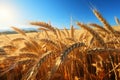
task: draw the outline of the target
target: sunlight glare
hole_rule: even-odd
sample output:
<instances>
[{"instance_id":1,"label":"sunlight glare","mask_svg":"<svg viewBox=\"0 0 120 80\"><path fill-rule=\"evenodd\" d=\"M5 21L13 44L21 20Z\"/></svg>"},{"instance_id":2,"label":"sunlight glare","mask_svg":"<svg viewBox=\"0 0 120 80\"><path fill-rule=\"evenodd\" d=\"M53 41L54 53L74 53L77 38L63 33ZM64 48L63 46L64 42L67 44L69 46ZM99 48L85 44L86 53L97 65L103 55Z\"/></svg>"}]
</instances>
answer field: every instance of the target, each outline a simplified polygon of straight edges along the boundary
<instances>
[{"instance_id":1,"label":"sunlight glare","mask_svg":"<svg viewBox=\"0 0 120 80\"><path fill-rule=\"evenodd\" d=\"M19 17L18 12L18 11L15 6L8 4L0 4L0 29L5 27L9 27L15 24L16 22L17 24L18 19L18 15Z\"/></svg>"}]
</instances>

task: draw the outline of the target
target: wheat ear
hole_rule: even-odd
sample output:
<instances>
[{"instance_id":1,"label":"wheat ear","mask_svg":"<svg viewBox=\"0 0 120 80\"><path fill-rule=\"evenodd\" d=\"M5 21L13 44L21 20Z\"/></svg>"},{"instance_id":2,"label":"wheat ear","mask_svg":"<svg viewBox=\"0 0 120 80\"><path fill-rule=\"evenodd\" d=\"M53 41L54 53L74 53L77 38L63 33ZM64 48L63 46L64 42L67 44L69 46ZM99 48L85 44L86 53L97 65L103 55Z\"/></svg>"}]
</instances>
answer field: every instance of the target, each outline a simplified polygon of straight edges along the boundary
<instances>
[{"instance_id":1,"label":"wheat ear","mask_svg":"<svg viewBox=\"0 0 120 80\"><path fill-rule=\"evenodd\" d=\"M47 23L43 22L32 22L29 24L33 25L40 26L48 29L52 31L56 34L56 31L53 26Z\"/></svg>"},{"instance_id":2,"label":"wheat ear","mask_svg":"<svg viewBox=\"0 0 120 80\"><path fill-rule=\"evenodd\" d=\"M73 24L71 27L71 38L75 39L74 38L74 34L75 30Z\"/></svg>"},{"instance_id":3,"label":"wheat ear","mask_svg":"<svg viewBox=\"0 0 120 80\"><path fill-rule=\"evenodd\" d=\"M96 9L93 9L93 12L97 18L102 22L100 23L104 23L103 24L110 32L114 33L114 30L110 25L103 17Z\"/></svg>"},{"instance_id":4,"label":"wheat ear","mask_svg":"<svg viewBox=\"0 0 120 80\"><path fill-rule=\"evenodd\" d=\"M99 34L92 29L86 25L79 22L78 21L77 25L90 32L93 36L94 38L95 36L95 38L99 43L101 46L106 48L107 47L104 41L99 35Z\"/></svg>"},{"instance_id":5,"label":"wheat ear","mask_svg":"<svg viewBox=\"0 0 120 80\"><path fill-rule=\"evenodd\" d=\"M40 67L43 62L51 56L52 52L51 51L47 51L49 52L43 54L40 58L38 62L35 64L37 65L35 65L29 70L28 71L24 77L23 76L22 80L28 80L35 79L36 76Z\"/></svg>"},{"instance_id":6,"label":"wheat ear","mask_svg":"<svg viewBox=\"0 0 120 80\"><path fill-rule=\"evenodd\" d=\"M89 25L97 28L109 34L109 31L107 30L103 27L99 25L94 23L89 23L91 24L87 24Z\"/></svg>"},{"instance_id":7,"label":"wheat ear","mask_svg":"<svg viewBox=\"0 0 120 80\"><path fill-rule=\"evenodd\" d=\"M61 32L60 30L56 28L57 34L60 38L61 39L62 39Z\"/></svg>"},{"instance_id":8,"label":"wheat ear","mask_svg":"<svg viewBox=\"0 0 120 80\"><path fill-rule=\"evenodd\" d=\"M120 21L119 20L115 15L114 19L115 17L115 21L117 25L120 25Z\"/></svg>"},{"instance_id":9,"label":"wheat ear","mask_svg":"<svg viewBox=\"0 0 120 80\"><path fill-rule=\"evenodd\" d=\"M67 34L67 37L70 37L69 32L65 27L64 30Z\"/></svg>"},{"instance_id":10,"label":"wheat ear","mask_svg":"<svg viewBox=\"0 0 120 80\"><path fill-rule=\"evenodd\" d=\"M38 30L43 30L48 38L49 38L49 36L47 30L44 28L38 28Z\"/></svg>"},{"instance_id":11,"label":"wheat ear","mask_svg":"<svg viewBox=\"0 0 120 80\"><path fill-rule=\"evenodd\" d=\"M54 40L48 39L40 39L40 41L46 43L51 44L57 47L59 45L53 41Z\"/></svg>"},{"instance_id":12,"label":"wheat ear","mask_svg":"<svg viewBox=\"0 0 120 80\"><path fill-rule=\"evenodd\" d=\"M76 48L81 47L85 47L85 44L83 43L77 42L79 43L76 43L72 45L66 49L62 52L61 56L59 56L56 60L55 64L48 76L47 79L49 80L53 74L57 71L60 65L64 60L70 52Z\"/></svg>"},{"instance_id":13,"label":"wheat ear","mask_svg":"<svg viewBox=\"0 0 120 80\"><path fill-rule=\"evenodd\" d=\"M20 29L15 27L10 27L13 29L17 32L25 36L27 36L24 31Z\"/></svg>"},{"instance_id":14,"label":"wheat ear","mask_svg":"<svg viewBox=\"0 0 120 80\"><path fill-rule=\"evenodd\" d=\"M21 41L26 39L22 38L14 38L16 39L11 40L12 42L17 41Z\"/></svg>"}]
</instances>

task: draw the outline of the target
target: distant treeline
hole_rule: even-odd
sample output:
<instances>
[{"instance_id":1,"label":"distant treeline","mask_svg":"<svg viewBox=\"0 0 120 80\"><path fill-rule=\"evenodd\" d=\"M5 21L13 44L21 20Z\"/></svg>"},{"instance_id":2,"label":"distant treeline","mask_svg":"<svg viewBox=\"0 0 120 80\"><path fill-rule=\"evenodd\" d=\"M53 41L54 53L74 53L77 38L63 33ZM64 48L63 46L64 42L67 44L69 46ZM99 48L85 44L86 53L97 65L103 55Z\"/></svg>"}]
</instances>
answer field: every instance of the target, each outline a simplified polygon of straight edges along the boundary
<instances>
[{"instance_id":1,"label":"distant treeline","mask_svg":"<svg viewBox=\"0 0 120 80\"><path fill-rule=\"evenodd\" d=\"M17 34L17 32L13 31L2 31L4 32L0 32L0 34ZM25 33L36 32L38 31L36 30L23 30Z\"/></svg>"}]
</instances>

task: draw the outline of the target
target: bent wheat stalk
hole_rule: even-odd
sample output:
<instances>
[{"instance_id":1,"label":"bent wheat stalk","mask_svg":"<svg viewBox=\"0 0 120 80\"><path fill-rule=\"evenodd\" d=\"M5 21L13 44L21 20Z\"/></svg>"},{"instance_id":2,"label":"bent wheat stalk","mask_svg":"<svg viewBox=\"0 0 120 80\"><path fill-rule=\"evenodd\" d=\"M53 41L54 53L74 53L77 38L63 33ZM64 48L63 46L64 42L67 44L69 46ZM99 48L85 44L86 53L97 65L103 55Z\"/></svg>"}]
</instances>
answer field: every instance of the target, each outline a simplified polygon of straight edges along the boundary
<instances>
[{"instance_id":1,"label":"bent wheat stalk","mask_svg":"<svg viewBox=\"0 0 120 80\"><path fill-rule=\"evenodd\" d=\"M39 69L43 62L51 56L52 52L51 51L47 51L49 52L43 54L40 58L38 62L30 69L28 71L22 79L23 80L34 80L37 74Z\"/></svg>"},{"instance_id":2,"label":"bent wheat stalk","mask_svg":"<svg viewBox=\"0 0 120 80\"><path fill-rule=\"evenodd\" d=\"M47 80L51 80L50 79L52 76L58 69L60 65L71 51L76 48L81 47L85 47L85 44L83 43L77 42L79 43L76 43L72 45L66 49L62 52L61 56L59 56L56 60L55 65L50 72L47 77Z\"/></svg>"}]
</instances>

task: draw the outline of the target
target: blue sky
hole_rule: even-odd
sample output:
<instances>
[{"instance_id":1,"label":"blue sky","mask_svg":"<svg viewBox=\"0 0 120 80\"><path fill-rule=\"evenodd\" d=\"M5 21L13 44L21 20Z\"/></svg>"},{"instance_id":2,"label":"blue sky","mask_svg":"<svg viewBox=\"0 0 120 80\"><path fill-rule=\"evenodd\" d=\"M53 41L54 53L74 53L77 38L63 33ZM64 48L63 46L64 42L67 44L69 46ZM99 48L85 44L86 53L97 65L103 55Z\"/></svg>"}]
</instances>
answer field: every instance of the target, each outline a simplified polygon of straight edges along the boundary
<instances>
[{"instance_id":1,"label":"blue sky","mask_svg":"<svg viewBox=\"0 0 120 80\"><path fill-rule=\"evenodd\" d=\"M69 28L70 24L70 17L72 16L74 24L75 26L75 22L78 21L86 23L88 23L92 22L100 24L99 20L96 18L90 9L90 5L87 3L91 2L99 11L107 20L111 25L115 25L114 16L117 16L119 19L120 17L120 0L0 0L0 5L3 5L1 9L0 7L1 14L0 15L4 15L0 17L2 17L0 20L0 29L8 29L11 27L9 26L14 26L22 28L32 27L29 24L29 22L34 21L43 21L47 22L51 21L51 24L56 27L61 28L65 27ZM6 11L3 10L7 9L6 10ZM6 18L10 17L9 18L9 19Z\"/></svg>"}]
</instances>

